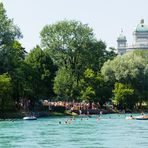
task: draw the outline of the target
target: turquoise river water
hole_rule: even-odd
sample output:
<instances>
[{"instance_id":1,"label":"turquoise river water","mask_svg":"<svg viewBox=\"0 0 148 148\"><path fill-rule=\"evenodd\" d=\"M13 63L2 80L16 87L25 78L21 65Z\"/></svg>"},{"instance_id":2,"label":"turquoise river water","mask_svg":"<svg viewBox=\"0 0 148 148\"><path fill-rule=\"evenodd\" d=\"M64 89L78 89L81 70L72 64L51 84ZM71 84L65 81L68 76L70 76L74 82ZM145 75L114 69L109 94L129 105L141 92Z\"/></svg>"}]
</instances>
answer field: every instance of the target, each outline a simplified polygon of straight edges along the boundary
<instances>
[{"instance_id":1,"label":"turquoise river water","mask_svg":"<svg viewBox=\"0 0 148 148\"><path fill-rule=\"evenodd\" d=\"M78 117L74 120L73 120L71 124L65 124L64 122L71 117L60 117L38 118L37 120L31 121L18 120L12 121L0 121L0 148L41 148L47 147L50 148L148 148L148 120L143 121L137 120L126 120L125 117L129 115L123 115L115 114L109 115L102 115L100 120L97 120L97 116L92 116L88 118L84 118ZM61 121L61 124L58 122Z\"/></svg>"}]
</instances>

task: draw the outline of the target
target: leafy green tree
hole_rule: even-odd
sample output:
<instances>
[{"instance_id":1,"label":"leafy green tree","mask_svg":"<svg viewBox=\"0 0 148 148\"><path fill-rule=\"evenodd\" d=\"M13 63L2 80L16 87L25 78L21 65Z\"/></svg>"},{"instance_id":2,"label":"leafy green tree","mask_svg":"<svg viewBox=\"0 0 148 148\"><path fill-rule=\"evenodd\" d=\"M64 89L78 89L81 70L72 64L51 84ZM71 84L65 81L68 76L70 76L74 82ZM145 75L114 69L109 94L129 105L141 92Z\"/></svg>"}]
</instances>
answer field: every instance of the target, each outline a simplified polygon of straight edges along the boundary
<instances>
[{"instance_id":1,"label":"leafy green tree","mask_svg":"<svg viewBox=\"0 0 148 148\"><path fill-rule=\"evenodd\" d=\"M96 94L94 86L96 84L94 84L96 80L96 76L94 71L91 69L86 69L86 71L84 73L84 78L81 79L79 84L80 90L81 99L87 102L93 102L93 101L96 96Z\"/></svg>"},{"instance_id":2,"label":"leafy green tree","mask_svg":"<svg viewBox=\"0 0 148 148\"><path fill-rule=\"evenodd\" d=\"M77 90L76 85L76 79L72 73L72 71L69 67L69 69L64 68L66 67L61 67L63 68L60 68L57 72L54 82L54 91L57 95L59 99L70 101L74 100L75 98L76 100L76 94Z\"/></svg>"},{"instance_id":3,"label":"leafy green tree","mask_svg":"<svg viewBox=\"0 0 148 148\"><path fill-rule=\"evenodd\" d=\"M119 106L120 109L128 109L126 108L130 109L134 109L133 108L135 105L137 101L134 97L134 90L130 85L119 83L115 83L115 89L113 90L114 96L113 102L118 106Z\"/></svg>"},{"instance_id":4,"label":"leafy green tree","mask_svg":"<svg viewBox=\"0 0 148 148\"><path fill-rule=\"evenodd\" d=\"M145 61L142 57L138 56L137 57L133 51L122 56L119 56L113 60L110 61L110 60L106 62L102 68L102 73L105 77L106 81L110 81L108 80L114 81L125 82L129 83L133 83L135 79L139 77L140 76L142 71L144 70L145 66Z\"/></svg>"},{"instance_id":5,"label":"leafy green tree","mask_svg":"<svg viewBox=\"0 0 148 148\"><path fill-rule=\"evenodd\" d=\"M16 40L22 37L21 33L19 29L16 25L13 24L13 20L9 19L6 14L6 12L4 8L2 3L0 3L0 66L0 74L7 72L12 70L14 64L15 64L18 59L16 56L17 55L24 51L19 43ZM21 54L19 57L22 56ZM20 51L21 50L23 51Z\"/></svg>"},{"instance_id":6,"label":"leafy green tree","mask_svg":"<svg viewBox=\"0 0 148 148\"><path fill-rule=\"evenodd\" d=\"M31 84L27 85L31 87L30 89L27 90L32 90L32 96L36 97L36 99L47 98L48 98L54 95L53 90L53 81L55 74L56 68L51 59L49 55L44 52L39 46L36 46L27 56L25 60L26 62L29 66L31 71L30 75L27 76L30 77L30 82Z\"/></svg>"},{"instance_id":7,"label":"leafy green tree","mask_svg":"<svg viewBox=\"0 0 148 148\"><path fill-rule=\"evenodd\" d=\"M103 66L101 72L107 82L111 81L113 85L116 81L117 82L130 85L134 90L136 95L136 99L141 105L143 101L147 101L148 97L147 98L148 84L148 59L147 61L148 52L144 51L136 50L138 51L130 52L122 56L118 56L118 57L111 61L106 62Z\"/></svg>"},{"instance_id":8,"label":"leafy green tree","mask_svg":"<svg viewBox=\"0 0 148 148\"><path fill-rule=\"evenodd\" d=\"M60 22L50 25L45 26L41 32L41 36L42 46L47 49L54 61L59 67L62 66L66 67L71 68L77 80L77 82L79 81L81 76L87 68L93 68L97 70L100 68L103 63L102 60L104 60L102 56L106 53L104 53L106 47L104 43L101 41L97 41L95 37L92 29L87 25L80 22L74 21L60 21Z\"/></svg>"},{"instance_id":9,"label":"leafy green tree","mask_svg":"<svg viewBox=\"0 0 148 148\"><path fill-rule=\"evenodd\" d=\"M11 101L12 87L11 80L10 76L6 73L2 75L0 75L0 110L2 114L4 111L9 109L13 107L12 100Z\"/></svg>"},{"instance_id":10,"label":"leafy green tree","mask_svg":"<svg viewBox=\"0 0 148 148\"><path fill-rule=\"evenodd\" d=\"M25 56L25 52L24 48L22 48L20 43L17 41L13 41L10 45L6 46L8 47L0 51L0 62L1 66L0 68L1 74L8 72L11 77L12 81L12 85L13 91L12 96L16 102L17 101L18 101L20 97L21 93L22 87L21 83L23 83L23 78L20 74L21 69L21 65L23 64Z\"/></svg>"},{"instance_id":11,"label":"leafy green tree","mask_svg":"<svg viewBox=\"0 0 148 148\"><path fill-rule=\"evenodd\" d=\"M84 100L88 102L99 102L101 106L106 102L110 100L109 99L112 93L110 92L112 91L109 87L104 81L103 77L99 72L97 73L91 69L87 69L84 73L84 76L80 81L79 85L80 93L82 100Z\"/></svg>"},{"instance_id":12,"label":"leafy green tree","mask_svg":"<svg viewBox=\"0 0 148 148\"><path fill-rule=\"evenodd\" d=\"M82 24L81 22L75 21L68 21L64 20L51 25L46 25L41 32L41 39L42 45L46 51L50 54L52 59L53 59L54 63L56 63L60 69L57 77L61 77L56 79L62 79L62 75L64 80L65 78L64 73L70 69L71 72L67 74L71 74L71 77L74 77L77 89L79 85L80 80L83 79L85 70L87 69L91 69L96 72L100 71L101 68L104 62L108 59L113 59L113 57L117 54L113 54L113 50L107 51L106 49L106 45L101 41L97 41L97 40L94 35L92 28L91 28L86 24ZM74 97L76 93L77 94L77 98L79 97L80 93L76 91L76 89L74 90L69 92L69 94L74 93L73 95ZM59 80L57 80L59 86L63 86L63 82ZM61 67L65 67L62 70ZM59 88L63 90L65 89L63 88ZM89 88L91 87L93 86L89 86ZM74 88L76 87L71 87ZM86 89L89 90L91 89Z\"/></svg>"},{"instance_id":13,"label":"leafy green tree","mask_svg":"<svg viewBox=\"0 0 148 148\"><path fill-rule=\"evenodd\" d=\"M6 14L6 10L4 8L2 3L0 3L0 48L4 48L6 44L7 45L8 45L15 40L21 37L22 37L22 36L19 29L16 25L13 24L13 20L8 18Z\"/></svg>"},{"instance_id":14,"label":"leafy green tree","mask_svg":"<svg viewBox=\"0 0 148 148\"><path fill-rule=\"evenodd\" d=\"M25 52L24 48L22 48L21 44L16 40L19 39L23 36L22 35L19 28L15 25L14 26L13 20L8 18L5 10L2 3L0 3L0 74L7 73L9 74L11 78L12 88L12 99L13 97L14 101L19 100L21 93L20 95L20 90L22 90L21 83L22 78L20 74L19 76L19 70L20 68L22 63L23 63L26 52ZM21 79L19 78L21 77Z\"/></svg>"},{"instance_id":15,"label":"leafy green tree","mask_svg":"<svg viewBox=\"0 0 148 148\"><path fill-rule=\"evenodd\" d=\"M56 62L60 65L68 64L74 62L74 63L78 61L79 60L77 56L81 53L81 49L83 52L85 48L86 50L86 45L91 39L92 41L94 40L94 36L92 32L92 29L87 26L88 25L83 25L82 23L74 21L62 21L52 25L48 25L44 27L41 33L41 38L42 44L44 47L49 49L55 61Z\"/></svg>"}]
</instances>

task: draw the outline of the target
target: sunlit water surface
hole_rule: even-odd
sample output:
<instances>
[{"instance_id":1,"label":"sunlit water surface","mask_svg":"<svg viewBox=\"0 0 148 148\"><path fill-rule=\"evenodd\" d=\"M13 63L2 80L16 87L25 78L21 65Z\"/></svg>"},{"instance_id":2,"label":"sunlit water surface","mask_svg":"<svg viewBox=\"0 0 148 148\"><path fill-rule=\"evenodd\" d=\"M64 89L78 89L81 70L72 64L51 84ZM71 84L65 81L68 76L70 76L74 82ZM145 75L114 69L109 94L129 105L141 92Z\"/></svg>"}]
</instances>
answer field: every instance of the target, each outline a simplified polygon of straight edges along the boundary
<instances>
[{"instance_id":1,"label":"sunlit water surface","mask_svg":"<svg viewBox=\"0 0 148 148\"><path fill-rule=\"evenodd\" d=\"M81 121L81 117L77 117L71 124L64 124L65 121L71 117L58 117L40 118L37 120L33 121L15 120L14 122L10 121L0 121L0 148L18 148L22 147L27 148L40 148L44 147L53 148L148 148L148 121L132 120L126 120L125 117L129 115L125 115L113 114L111 115L102 115L101 119L97 121L97 116L93 116L89 118L83 118ZM60 120L62 124L58 124Z\"/></svg>"}]
</instances>

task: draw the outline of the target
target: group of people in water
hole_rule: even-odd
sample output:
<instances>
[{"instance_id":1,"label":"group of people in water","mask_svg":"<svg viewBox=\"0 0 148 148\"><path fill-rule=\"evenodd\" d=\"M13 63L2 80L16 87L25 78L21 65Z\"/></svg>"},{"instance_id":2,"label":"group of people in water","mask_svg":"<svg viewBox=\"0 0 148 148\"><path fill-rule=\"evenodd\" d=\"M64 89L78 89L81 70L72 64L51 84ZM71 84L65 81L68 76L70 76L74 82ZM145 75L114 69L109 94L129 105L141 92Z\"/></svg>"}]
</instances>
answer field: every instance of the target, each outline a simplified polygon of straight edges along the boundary
<instances>
[{"instance_id":1,"label":"group of people in water","mask_svg":"<svg viewBox=\"0 0 148 148\"><path fill-rule=\"evenodd\" d=\"M73 124L76 120L79 121L77 120L81 121L86 120L90 120L88 119L92 117L90 116L82 116L79 118L80 117L76 118L74 116L69 118L68 118L62 122L63 121L59 121L59 124ZM96 117L96 121L98 121L102 118L99 116L98 116Z\"/></svg>"},{"instance_id":2,"label":"group of people in water","mask_svg":"<svg viewBox=\"0 0 148 148\"><path fill-rule=\"evenodd\" d=\"M77 120L78 121L86 120L90 120L88 119L92 117L91 115L81 115L80 113L79 117L76 118L75 116L69 117L71 118L65 118L67 119L63 121L59 121L59 124L69 124L67 125L72 124ZM101 113L100 115L99 115L95 117L96 121L98 121L102 119ZM145 118L146 116L148 119L148 116L143 113L145 112L142 112L141 115L141 117ZM129 115L131 116L127 118L134 119L136 118L133 116L133 115ZM109 116L108 119L111 119L111 116Z\"/></svg>"}]
</instances>

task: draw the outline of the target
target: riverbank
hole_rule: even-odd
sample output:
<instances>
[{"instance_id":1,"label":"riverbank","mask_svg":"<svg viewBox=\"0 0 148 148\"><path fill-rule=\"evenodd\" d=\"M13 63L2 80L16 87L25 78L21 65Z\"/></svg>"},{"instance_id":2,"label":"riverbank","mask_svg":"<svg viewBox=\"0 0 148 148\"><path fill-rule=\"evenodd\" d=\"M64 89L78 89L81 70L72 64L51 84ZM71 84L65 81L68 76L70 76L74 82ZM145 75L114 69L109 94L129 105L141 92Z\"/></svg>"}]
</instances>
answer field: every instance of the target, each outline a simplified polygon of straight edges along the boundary
<instances>
[{"instance_id":1,"label":"riverbank","mask_svg":"<svg viewBox=\"0 0 148 148\"><path fill-rule=\"evenodd\" d=\"M76 116L80 114L90 115L96 114L100 114L101 111L101 115L102 114L117 113L118 113L118 112L110 110L100 109L92 109L88 110L81 110L81 113L80 112L80 110L72 110L74 111L67 110L60 112L62 111L42 111L32 112L26 111L10 112L5 112L0 114L0 119L11 119L15 118L22 119L23 117L33 115L37 117L42 117L57 116Z\"/></svg>"},{"instance_id":2,"label":"riverbank","mask_svg":"<svg viewBox=\"0 0 148 148\"><path fill-rule=\"evenodd\" d=\"M0 114L0 119L22 119L23 117L33 115L39 118L42 117L57 116L72 116L70 115L74 116L78 116L77 115L76 113L71 113L66 111L64 112L56 112L52 111L48 112L47 111L37 112L28 112L22 111L24 112L6 112L2 114Z\"/></svg>"},{"instance_id":3,"label":"riverbank","mask_svg":"<svg viewBox=\"0 0 148 148\"><path fill-rule=\"evenodd\" d=\"M81 110L81 113L80 110L76 110L70 111L71 110L66 110L62 112L58 111L46 111L32 112L26 111L10 112L5 112L0 114L0 119L21 119L26 116L33 115L39 118L42 117L59 116L77 116L81 114L84 115L93 115L108 114L112 114L117 113L121 114L128 113L134 114L135 113L148 112L148 109L142 109L130 111L131 110L125 111L124 110L122 111L110 109L91 109L89 110Z\"/></svg>"}]
</instances>

